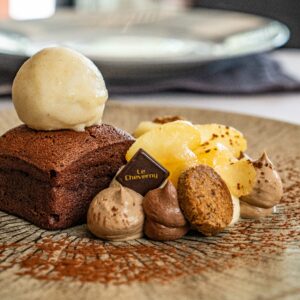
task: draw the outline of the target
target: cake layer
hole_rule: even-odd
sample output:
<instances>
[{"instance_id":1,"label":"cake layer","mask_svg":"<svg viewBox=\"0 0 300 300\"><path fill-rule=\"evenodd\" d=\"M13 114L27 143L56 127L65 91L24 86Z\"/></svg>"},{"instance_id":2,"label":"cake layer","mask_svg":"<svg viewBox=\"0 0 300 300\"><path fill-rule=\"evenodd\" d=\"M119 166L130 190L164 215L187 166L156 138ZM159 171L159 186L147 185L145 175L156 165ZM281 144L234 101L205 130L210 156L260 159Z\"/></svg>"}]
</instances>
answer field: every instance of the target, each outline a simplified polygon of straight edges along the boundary
<instances>
[{"instance_id":1,"label":"cake layer","mask_svg":"<svg viewBox=\"0 0 300 300\"><path fill-rule=\"evenodd\" d=\"M52 185L59 185L65 174L66 169L71 168L73 164L81 160L81 163L90 164L86 160L94 159L94 153L98 150L98 155L102 155L100 150L110 145L114 145L126 141L133 141L133 138L127 133L110 125L102 124L103 125L89 127L83 132L78 132L70 130L48 131L39 131L33 130L24 125L14 128L3 135L0 139L0 166L7 167L6 161L9 161L8 166L18 160L17 164L18 168L22 168L23 171L44 181L50 180ZM115 155L113 151L110 155ZM57 176L53 176L54 172Z\"/></svg>"},{"instance_id":2,"label":"cake layer","mask_svg":"<svg viewBox=\"0 0 300 300\"><path fill-rule=\"evenodd\" d=\"M76 187L80 182L84 182L85 184L94 185L94 177L101 176L109 171L109 166L101 165L109 161L113 162L116 161L120 161L120 154L124 163L126 163L123 156L132 142L130 141L123 141L112 145L113 149L109 146L97 149L86 154L86 155L79 157L77 161L73 161L72 164L67 166L62 170L51 169L47 171L44 171L33 165L19 158L8 156L0 155L0 170L8 172L11 170L18 170L39 181L47 183L53 187L63 185L71 189ZM101 174L99 174L99 170L101 170ZM101 168L99 169L100 164Z\"/></svg>"},{"instance_id":3,"label":"cake layer","mask_svg":"<svg viewBox=\"0 0 300 300\"><path fill-rule=\"evenodd\" d=\"M15 128L0 138L0 209L19 216L45 229L59 229L85 222L87 210L90 202L99 191L107 187L119 168L125 163L125 155L133 140L131 136L108 125L101 125L88 128L85 132L59 131L45 132L32 130L24 126Z\"/></svg>"},{"instance_id":4,"label":"cake layer","mask_svg":"<svg viewBox=\"0 0 300 300\"><path fill-rule=\"evenodd\" d=\"M64 187L52 187L48 184L28 177L25 173L14 171L8 173L0 171L0 204L1 210L19 216L44 229L60 229L69 227L76 224L84 223L86 220L86 215L89 204L95 195L102 189L108 186L111 180L111 176L103 176L97 179L96 186L88 186L81 183L77 189L72 190Z\"/></svg>"}]
</instances>

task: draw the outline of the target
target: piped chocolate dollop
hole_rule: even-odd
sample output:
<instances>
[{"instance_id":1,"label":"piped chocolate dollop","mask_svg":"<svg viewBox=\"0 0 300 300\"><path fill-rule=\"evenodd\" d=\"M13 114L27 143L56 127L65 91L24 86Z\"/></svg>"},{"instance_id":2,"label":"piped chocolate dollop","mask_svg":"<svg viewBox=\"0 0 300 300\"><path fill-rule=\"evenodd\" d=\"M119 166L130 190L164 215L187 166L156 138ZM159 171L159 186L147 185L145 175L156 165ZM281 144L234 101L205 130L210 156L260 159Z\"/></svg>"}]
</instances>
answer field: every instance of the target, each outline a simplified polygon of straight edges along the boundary
<instances>
[{"instance_id":1,"label":"piped chocolate dollop","mask_svg":"<svg viewBox=\"0 0 300 300\"><path fill-rule=\"evenodd\" d=\"M249 195L242 197L241 200L255 206L263 208L270 208L278 204L282 198L283 192L283 188L281 179L278 173L270 160L265 152L264 152L261 157L257 160L253 162L253 164L256 170L256 181L254 187L252 191Z\"/></svg>"},{"instance_id":2,"label":"piped chocolate dollop","mask_svg":"<svg viewBox=\"0 0 300 300\"><path fill-rule=\"evenodd\" d=\"M144 198L143 203L143 207L146 218L145 222L144 231L146 235L151 239L156 240L174 240L180 238L187 233L189 229L189 225L186 220L180 209L177 196L177 192L175 186L168 180L166 184L163 188L158 188L148 192Z\"/></svg>"},{"instance_id":3,"label":"piped chocolate dollop","mask_svg":"<svg viewBox=\"0 0 300 300\"><path fill-rule=\"evenodd\" d=\"M87 222L88 229L96 236L102 239L114 241L122 241L136 239L142 237L143 233L144 215L142 207L143 196L128 188L124 187L119 183L114 180L109 187L103 190L98 194L95 197L91 203L88 211Z\"/></svg>"},{"instance_id":4,"label":"piped chocolate dollop","mask_svg":"<svg viewBox=\"0 0 300 300\"><path fill-rule=\"evenodd\" d=\"M241 197L241 218L256 218L263 217L267 215L272 213L272 207L276 206L280 201L282 197L283 193L283 188L281 179L279 175L271 161L265 152L264 152L261 157L257 160L253 162L253 164L256 170L256 181L252 191L249 195Z\"/></svg>"}]
</instances>

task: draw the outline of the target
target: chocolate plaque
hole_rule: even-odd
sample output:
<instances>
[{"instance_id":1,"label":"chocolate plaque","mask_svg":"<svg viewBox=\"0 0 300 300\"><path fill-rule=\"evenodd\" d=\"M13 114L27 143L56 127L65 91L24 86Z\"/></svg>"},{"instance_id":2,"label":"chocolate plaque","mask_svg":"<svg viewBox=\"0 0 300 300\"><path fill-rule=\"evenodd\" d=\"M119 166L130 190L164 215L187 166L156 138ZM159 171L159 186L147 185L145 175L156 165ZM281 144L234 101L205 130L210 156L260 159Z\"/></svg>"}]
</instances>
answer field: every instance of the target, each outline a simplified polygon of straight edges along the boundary
<instances>
[{"instance_id":1,"label":"chocolate plaque","mask_svg":"<svg viewBox=\"0 0 300 300\"><path fill-rule=\"evenodd\" d=\"M119 182L124 186L131 189L144 196L148 191L158 188L169 176L169 172L163 167L153 158L147 153L143 149L139 149L138 151L127 164L120 172L115 179Z\"/></svg>"}]
</instances>

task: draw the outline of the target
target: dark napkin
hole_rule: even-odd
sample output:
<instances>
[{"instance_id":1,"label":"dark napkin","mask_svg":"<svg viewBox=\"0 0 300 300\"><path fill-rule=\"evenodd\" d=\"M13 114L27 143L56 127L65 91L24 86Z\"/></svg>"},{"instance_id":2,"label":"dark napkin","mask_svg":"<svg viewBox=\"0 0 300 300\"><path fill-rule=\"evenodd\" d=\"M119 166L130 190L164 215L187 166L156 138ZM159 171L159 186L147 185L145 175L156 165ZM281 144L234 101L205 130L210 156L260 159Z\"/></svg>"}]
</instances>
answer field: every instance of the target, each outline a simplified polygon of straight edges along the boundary
<instances>
[{"instance_id":1,"label":"dark napkin","mask_svg":"<svg viewBox=\"0 0 300 300\"><path fill-rule=\"evenodd\" d=\"M17 71L22 64L25 60L23 57L10 55L0 54L0 96L6 96L11 94L11 87L13 80L14 77Z\"/></svg>"},{"instance_id":2,"label":"dark napkin","mask_svg":"<svg viewBox=\"0 0 300 300\"><path fill-rule=\"evenodd\" d=\"M125 94L148 93L169 91L183 91L201 93L230 94L250 94L285 91L300 91L300 81L293 78L285 74L278 62L273 59L267 54L259 54L242 57L213 62L200 66L189 65L186 69L167 73L162 71L163 76L159 74L147 76L147 70L144 70L144 77L115 78L104 75L110 95ZM10 94L11 84L16 72L24 59L18 58L0 56L0 95L6 95Z\"/></svg>"},{"instance_id":3,"label":"dark napkin","mask_svg":"<svg viewBox=\"0 0 300 300\"><path fill-rule=\"evenodd\" d=\"M189 68L182 72L178 72L159 78L154 78L120 79L116 80L112 79L107 80L107 84L110 94L124 94L145 93L169 91L186 91L200 93L231 94L249 94L273 92L286 91L293 91L300 90L300 81L293 78L285 74L278 62L271 58L266 54L257 54L243 57L214 62L201 66Z\"/></svg>"}]
</instances>

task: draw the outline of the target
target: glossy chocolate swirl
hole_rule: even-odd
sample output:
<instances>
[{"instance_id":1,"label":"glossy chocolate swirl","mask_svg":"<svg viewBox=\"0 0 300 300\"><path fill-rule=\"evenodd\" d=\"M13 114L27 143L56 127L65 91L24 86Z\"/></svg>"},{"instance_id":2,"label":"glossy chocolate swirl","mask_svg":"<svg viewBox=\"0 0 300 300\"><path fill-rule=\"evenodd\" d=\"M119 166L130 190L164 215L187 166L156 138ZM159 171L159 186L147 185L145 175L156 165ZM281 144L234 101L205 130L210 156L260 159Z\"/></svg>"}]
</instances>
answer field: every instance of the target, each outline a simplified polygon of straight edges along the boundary
<instances>
[{"instance_id":1,"label":"glossy chocolate swirl","mask_svg":"<svg viewBox=\"0 0 300 300\"><path fill-rule=\"evenodd\" d=\"M177 193L176 189L172 183L169 180L164 187L153 190L148 192L144 198L143 205L144 212L146 217L144 229L145 234L151 239L156 240L174 240L180 238L188 232L189 226L180 209L177 197Z\"/></svg>"}]
</instances>

